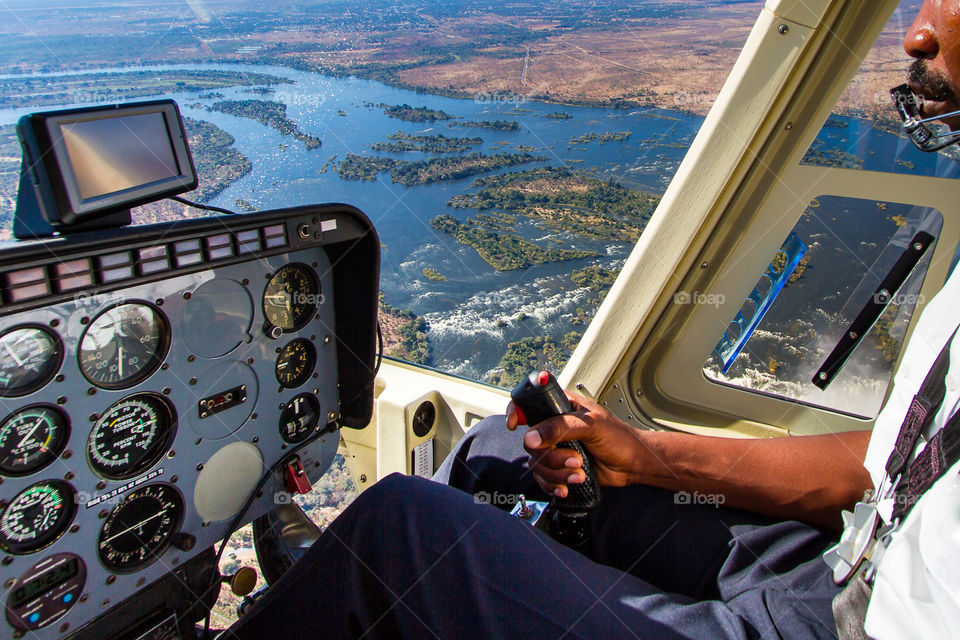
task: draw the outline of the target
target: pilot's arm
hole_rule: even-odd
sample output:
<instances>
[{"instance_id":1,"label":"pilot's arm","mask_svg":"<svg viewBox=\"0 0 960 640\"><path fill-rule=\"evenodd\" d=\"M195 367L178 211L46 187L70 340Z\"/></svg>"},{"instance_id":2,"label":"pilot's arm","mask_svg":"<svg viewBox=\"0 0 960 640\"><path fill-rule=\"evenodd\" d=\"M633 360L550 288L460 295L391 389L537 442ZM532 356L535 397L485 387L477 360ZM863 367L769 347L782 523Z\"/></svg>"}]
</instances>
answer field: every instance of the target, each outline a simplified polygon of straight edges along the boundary
<instances>
[{"instance_id":1,"label":"pilot's arm","mask_svg":"<svg viewBox=\"0 0 960 640\"><path fill-rule=\"evenodd\" d=\"M738 439L702 436L676 432L638 430L628 425L591 400L567 392L577 411L536 424L524 435L524 447L530 455L530 466L539 485L548 493L565 497L568 484L584 482L580 456L561 442L580 439L596 459L600 484L607 486L650 485L671 490L723 495L725 505L781 519L800 520L831 529L841 528L840 511L858 502L873 485L863 463L870 436L869 431L763 439ZM508 409L507 428L516 429L518 417L512 405Z\"/></svg>"}]
</instances>

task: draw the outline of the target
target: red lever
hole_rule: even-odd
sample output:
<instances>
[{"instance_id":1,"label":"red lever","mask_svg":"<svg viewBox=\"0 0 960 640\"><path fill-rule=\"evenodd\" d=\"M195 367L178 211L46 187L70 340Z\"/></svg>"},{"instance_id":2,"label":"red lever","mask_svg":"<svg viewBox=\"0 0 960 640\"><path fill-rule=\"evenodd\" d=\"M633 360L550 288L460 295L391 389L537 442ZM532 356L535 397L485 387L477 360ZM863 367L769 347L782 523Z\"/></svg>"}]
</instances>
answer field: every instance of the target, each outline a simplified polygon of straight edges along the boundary
<instances>
[{"instance_id":1,"label":"red lever","mask_svg":"<svg viewBox=\"0 0 960 640\"><path fill-rule=\"evenodd\" d=\"M538 381L541 386L544 386L548 384L550 379L550 372L543 370L545 371L540 371Z\"/></svg>"},{"instance_id":2,"label":"red lever","mask_svg":"<svg viewBox=\"0 0 960 640\"><path fill-rule=\"evenodd\" d=\"M286 464L285 471L285 488L291 494L307 494L312 490L312 486L307 476L299 458L296 457Z\"/></svg>"},{"instance_id":3,"label":"red lever","mask_svg":"<svg viewBox=\"0 0 960 640\"><path fill-rule=\"evenodd\" d=\"M518 418L518 426L528 425L529 424L525 416L522 411L518 406L514 405L514 408Z\"/></svg>"}]
</instances>

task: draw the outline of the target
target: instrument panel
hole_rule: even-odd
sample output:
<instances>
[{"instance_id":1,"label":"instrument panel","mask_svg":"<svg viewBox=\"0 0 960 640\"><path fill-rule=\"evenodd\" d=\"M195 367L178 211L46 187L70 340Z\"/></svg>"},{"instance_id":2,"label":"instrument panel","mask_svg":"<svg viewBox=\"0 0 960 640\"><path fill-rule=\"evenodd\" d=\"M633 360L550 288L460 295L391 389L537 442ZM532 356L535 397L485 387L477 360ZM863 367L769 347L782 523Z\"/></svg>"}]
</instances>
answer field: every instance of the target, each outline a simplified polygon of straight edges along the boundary
<instances>
[{"instance_id":1,"label":"instrument panel","mask_svg":"<svg viewBox=\"0 0 960 640\"><path fill-rule=\"evenodd\" d=\"M372 371L379 244L365 216L347 207L314 207L206 221L192 221L113 231L101 238L41 240L0 259L3 305L0 318L0 564L3 568L4 637L66 638L95 623L96 618L221 541L262 478L273 473L242 519L247 523L286 499L283 468L294 456L314 481L327 470L339 445L338 427L366 425L372 408L372 384L362 384ZM87 265L88 285L71 290L69 286ZM352 292L358 284L370 300L359 305ZM126 276L104 286L118 267L127 267ZM165 255L165 269L150 270L157 254ZM341 284L351 269L359 280Z\"/></svg>"}]
</instances>

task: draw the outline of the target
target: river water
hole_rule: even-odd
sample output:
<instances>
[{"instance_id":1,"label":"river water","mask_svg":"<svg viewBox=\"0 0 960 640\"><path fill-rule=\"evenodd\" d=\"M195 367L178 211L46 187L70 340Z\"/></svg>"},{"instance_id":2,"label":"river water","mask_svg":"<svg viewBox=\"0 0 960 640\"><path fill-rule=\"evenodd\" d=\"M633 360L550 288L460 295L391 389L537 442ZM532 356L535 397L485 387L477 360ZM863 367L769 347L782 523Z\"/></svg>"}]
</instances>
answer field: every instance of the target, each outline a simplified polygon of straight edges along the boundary
<instances>
[{"instance_id":1,"label":"river water","mask_svg":"<svg viewBox=\"0 0 960 640\"><path fill-rule=\"evenodd\" d=\"M663 109L617 110L528 102L519 96L501 102L483 94L473 101L422 94L356 78L337 78L279 67L252 65L171 66L112 68L116 71L203 69L265 73L293 80L291 84L275 85L273 94L259 95L242 86L218 90L225 98L199 98L196 91L172 94L186 117L209 121L234 136L236 148L253 161L253 171L227 188L210 203L233 209L240 198L261 209L339 201L360 207L374 223L383 244L381 288L388 303L423 315L429 323L433 365L450 372L482 379L496 366L508 342L528 336L550 335L558 339L570 330L584 330L572 322L578 307L588 310L587 300L597 295L572 284L568 273L589 264L620 267L631 246L591 242L570 234L550 234L521 220L518 231L545 247L548 236L563 242L555 246L594 250L602 257L550 264L512 272L497 272L479 257L475 250L429 228L430 219L445 212L462 219L477 212L446 207L449 198L469 190L473 178L409 187L391 183L387 173L373 183L342 180L333 169L321 173L321 167L334 156L340 161L349 153L379 155L367 147L395 132L483 138L476 150L491 153L515 151L518 145L533 147L548 160L501 170L514 171L549 165L596 170L597 176L643 190L662 194L703 119ZM820 137L829 148L855 151L865 159L864 169L908 171L902 162L893 167L893 158L910 157L912 173L941 174L937 155L911 154L896 136L875 131L865 133L862 121L841 119L848 127L825 128ZM254 121L187 105L208 105L223 99L271 99L287 104L287 114L304 133L321 138L322 148L307 151L302 143ZM410 123L386 117L378 103L426 106L468 120L516 120L521 127L516 132L448 126L448 122ZM632 134L625 142L570 144L572 138L591 132L599 134L618 131ZM0 110L0 124L10 124L33 108ZM422 276L425 266L440 272L448 279L438 283ZM426 158L427 154L405 153L392 156L410 160ZM566 112L571 119L550 119L545 115Z\"/></svg>"}]
</instances>

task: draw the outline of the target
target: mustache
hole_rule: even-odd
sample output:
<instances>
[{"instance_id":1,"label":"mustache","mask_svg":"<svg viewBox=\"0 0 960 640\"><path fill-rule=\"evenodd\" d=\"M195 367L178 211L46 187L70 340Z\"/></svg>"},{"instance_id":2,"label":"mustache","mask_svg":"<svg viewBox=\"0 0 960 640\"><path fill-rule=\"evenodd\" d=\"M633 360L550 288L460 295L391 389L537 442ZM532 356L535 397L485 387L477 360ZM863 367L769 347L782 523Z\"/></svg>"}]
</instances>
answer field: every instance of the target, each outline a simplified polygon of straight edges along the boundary
<instances>
[{"instance_id":1,"label":"mustache","mask_svg":"<svg viewBox=\"0 0 960 640\"><path fill-rule=\"evenodd\" d=\"M939 101L949 101L955 104L959 103L956 88L948 77L941 72L932 71L925 60L920 59L913 62L908 69L908 81L911 86L920 88L919 93L929 99Z\"/></svg>"}]
</instances>

